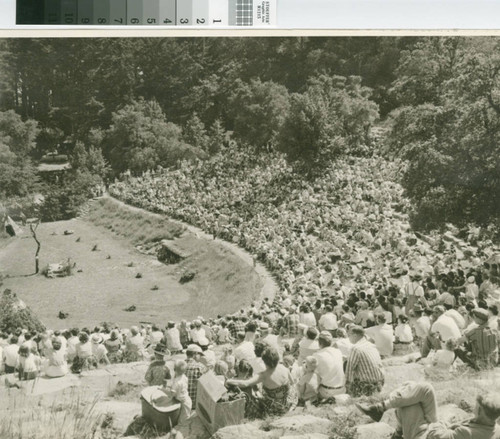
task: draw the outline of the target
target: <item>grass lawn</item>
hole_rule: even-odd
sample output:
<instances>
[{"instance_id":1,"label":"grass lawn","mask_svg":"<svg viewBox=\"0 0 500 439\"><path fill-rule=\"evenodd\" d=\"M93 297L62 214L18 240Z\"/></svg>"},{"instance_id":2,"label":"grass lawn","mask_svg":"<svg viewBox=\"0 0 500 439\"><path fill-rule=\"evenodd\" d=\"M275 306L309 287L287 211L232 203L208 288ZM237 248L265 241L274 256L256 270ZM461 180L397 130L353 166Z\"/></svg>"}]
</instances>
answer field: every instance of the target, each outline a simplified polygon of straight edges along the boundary
<instances>
[{"instance_id":1,"label":"grass lawn","mask_svg":"<svg viewBox=\"0 0 500 439\"><path fill-rule=\"evenodd\" d=\"M129 326L141 322L156 322L163 325L169 320L191 319L199 315L210 317L222 313L234 312L259 295L262 283L254 269L221 245L202 239L155 215L135 211L129 212L126 207L113 205L101 200L93 203L90 211L85 218L41 224L37 230L41 242L40 267L69 259L76 264L73 275L65 278L49 279L42 275L33 275L35 244L27 229L20 237L6 239L0 246L0 273L7 275L3 287L14 290L49 328L60 329L72 326L92 326L107 321ZM142 254L135 248L137 244L181 235L175 244L192 255L177 265L163 265L153 256ZM186 270L197 272L192 281L181 285L178 280ZM60 310L70 314L64 321L57 317ZM127 312L123 309L132 305L136 306L135 312ZM72 230L74 234L64 235L64 230Z\"/></svg>"}]
</instances>

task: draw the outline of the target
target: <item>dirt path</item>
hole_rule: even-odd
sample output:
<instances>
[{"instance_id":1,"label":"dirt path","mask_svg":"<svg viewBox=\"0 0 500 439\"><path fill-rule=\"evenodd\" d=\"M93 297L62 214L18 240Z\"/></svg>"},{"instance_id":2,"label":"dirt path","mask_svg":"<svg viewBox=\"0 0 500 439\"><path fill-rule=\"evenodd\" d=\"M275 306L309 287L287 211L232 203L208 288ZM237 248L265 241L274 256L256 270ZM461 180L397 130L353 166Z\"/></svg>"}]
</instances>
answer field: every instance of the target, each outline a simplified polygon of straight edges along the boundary
<instances>
[{"instance_id":1,"label":"dirt path","mask_svg":"<svg viewBox=\"0 0 500 439\"><path fill-rule=\"evenodd\" d=\"M246 263L251 266L253 265L256 272L259 276L263 284L260 295L260 300L267 298L272 301L276 294L279 290L275 280L265 267L264 265L258 262L254 262L254 257L245 250L233 243L217 238L214 240L212 235L207 234L202 230L196 227L178 220L170 218L167 219L173 222L182 225L190 232L194 234L198 238L212 241L224 247L240 258ZM107 194L105 196L122 206L125 206L132 210L158 217L165 217L165 215L154 213L125 203Z\"/></svg>"}]
</instances>

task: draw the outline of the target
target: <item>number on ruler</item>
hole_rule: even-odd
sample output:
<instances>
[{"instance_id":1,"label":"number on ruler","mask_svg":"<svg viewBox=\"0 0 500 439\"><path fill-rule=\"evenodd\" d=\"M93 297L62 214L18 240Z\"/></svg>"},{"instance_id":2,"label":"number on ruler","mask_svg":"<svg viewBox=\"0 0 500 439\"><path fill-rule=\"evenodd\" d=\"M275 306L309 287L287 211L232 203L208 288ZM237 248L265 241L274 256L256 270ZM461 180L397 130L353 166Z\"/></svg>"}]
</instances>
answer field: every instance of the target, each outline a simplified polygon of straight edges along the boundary
<instances>
[{"instance_id":1,"label":"number on ruler","mask_svg":"<svg viewBox=\"0 0 500 439\"><path fill-rule=\"evenodd\" d=\"M137 24L141 21L137 18L133 18L130 20L132 24Z\"/></svg>"},{"instance_id":2,"label":"number on ruler","mask_svg":"<svg viewBox=\"0 0 500 439\"><path fill-rule=\"evenodd\" d=\"M65 14L65 23L68 24L73 24L74 22L74 18L72 14Z\"/></svg>"},{"instance_id":3,"label":"number on ruler","mask_svg":"<svg viewBox=\"0 0 500 439\"><path fill-rule=\"evenodd\" d=\"M154 18L148 18L147 21L148 24L154 24L156 23L156 19Z\"/></svg>"},{"instance_id":4,"label":"number on ruler","mask_svg":"<svg viewBox=\"0 0 500 439\"><path fill-rule=\"evenodd\" d=\"M185 18L181 18L180 20L180 24L187 24L189 23L189 19Z\"/></svg>"},{"instance_id":5,"label":"number on ruler","mask_svg":"<svg viewBox=\"0 0 500 439\"><path fill-rule=\"evenodd\" d=\"M114 21L118 23L123 24L123 18L116 19L115 17Z\"/></svg>"},{"instance_id":6,"label":"number on ruler","mask_svg":"<svg viewBox=\"0 0 500 439\"><path fill-rule=\"evenodd\" d=\"M164 24L168 24L172 23L172 20L171 20L167 18L163 21Z\"/></svg>"},{"instance_id":7,"label":"number on ruler","mask_svg":"<svg viewBox=\"0 0 500 439\"><path fill-rule=\"evenodd\" d=\"M106 18L104 18L100 17L100 19L99 17L97 21L98 23L99 24L106 24L107 22Z\"/></svg>"},{"instance_id":8,"label":"number on ruler","mask_svg":"<svg viewBox=\"0 0 500 439\"><path fill-rule=\"evenodd\" d=\"M88 18L82 18L81 21L82 24L88 24L90 21L90 19Z\"/></svg>"},{"instance_id":9,"label":"number on ruler","mask_svg":"<svg viewBox=\"0 0 500 439\"><path fill-rule=\"evenodd\" d=\"M197 19L196 22L198 24L205 24L205 19L203 18L201 19Z\"/></svg>"}]
</instances>

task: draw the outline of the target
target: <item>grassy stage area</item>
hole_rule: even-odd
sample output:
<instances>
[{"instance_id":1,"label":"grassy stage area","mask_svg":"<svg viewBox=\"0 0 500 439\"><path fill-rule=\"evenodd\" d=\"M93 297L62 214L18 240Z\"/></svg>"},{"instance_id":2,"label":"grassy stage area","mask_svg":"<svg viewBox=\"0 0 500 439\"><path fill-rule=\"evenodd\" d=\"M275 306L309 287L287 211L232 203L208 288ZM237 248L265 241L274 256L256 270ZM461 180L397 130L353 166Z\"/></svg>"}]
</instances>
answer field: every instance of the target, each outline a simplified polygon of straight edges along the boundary
<instances>
[{"instance_id":1,"label":"grassy stage area","mask_svg":"<svg viewBox=\"0 0 500 439\"><path fill-rule=\"evenodd\" d=\"M73 326L93 326L105 321L127 326L141 322L156 322L163 325L169 320L191 319L199 315L208 317L235 311L259 296L262 284L253 267L222 245L199 237L180 226L157 215L124 206L112 200L105 199L92 202L86 215L79 219L41 224L37 231L41 242L40 267L70 259L75 265L71 277L50 279L40 274L34 275L34 255L36 246L27 228L21 236L13 238L2 237L0 245L0 273L5 276L3 288L9 288L16 292L47 326L55 329ZM175 237L175 245L191 256L176 265L166 265L158 261L155 256L140 253L135 246ZM182 284L178 281L187 270L196 273L192 281ZM58 318L59 310L70 314L64 321ZM132 304L137 308L132 312L123 311ZM72 230L73 234L65 235L64 230Z\"/></svg>"}]
</instances>

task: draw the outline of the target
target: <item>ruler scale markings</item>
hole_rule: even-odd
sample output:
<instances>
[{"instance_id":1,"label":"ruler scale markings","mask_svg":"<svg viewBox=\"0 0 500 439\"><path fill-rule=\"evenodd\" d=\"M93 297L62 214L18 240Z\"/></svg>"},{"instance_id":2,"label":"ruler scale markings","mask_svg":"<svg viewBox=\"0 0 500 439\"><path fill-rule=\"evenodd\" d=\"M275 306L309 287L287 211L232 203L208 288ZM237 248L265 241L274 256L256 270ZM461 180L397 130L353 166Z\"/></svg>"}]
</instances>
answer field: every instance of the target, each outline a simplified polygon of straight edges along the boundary
<instances>
[{"instance_id":1,"label":"ruler scale markings","mask_svg":"<svg viewBox=\"0 0 500 439\"><path fill-rule=\"evenodd\" d=\"M160 25L171 26L175 26L176 22L176 15L175 11L176 7L176 0L160 0L159 7L159 17Z\"/></svg>"},{"instance_id":2,"label":"ruler scale markings","mask_svg":"<svg viewBox=\"0 0 500 439\"><path fill-rule=\"evenodd\" d=\"M277 16L277 0L16 0L16 24L74 25L115 25L180 26L210 27L235 26L256 27L276 26Z\"/></svg>"},{"instance_id":3,"label":"ruler scale markings","mask_svg":"<svg viewBox=\"0 0 500 439\"><path fill-rule=\"evenodd\" d=\"M126 0L109 0L110 4L110 25L126 25Z\"/></svg>"},{"instance_id":4,"label":"ruler scale markings","mask_svg":"<svg viewBox=\"0 0 500 439\"><path fill-rule=\"evenodd\" d=\"M78 0L78 6L77 10L78 24L85 25L93 24L93 0Z\"/></svg>"},{"instance_id":5,"label":"ruler scale markings","mask_svg":"<svg viewBox=\"0 0 500 439\"><path fill-rule=\"evenodd\" d=\"M159 25L159 17L160 13L159 8L161 0L143 0L143 24L151 26L152 25Z\"/></svg>"},{"instance_id":6,"label":"ruler scale markings","mask_svg":"<svg viewBox=\"0 0 500 439\"><path fill-rule=\"evenodd\" d=\"M77 23L77 0L61 0L61 24L71 25Z\"/></svg>"},{"instance_id":7,"label":"ruler scale markings","mask_svg":"<svg viewBox=\"0 0 500 439\"><path fill-rule=\"evenodd\" d=\"M44 16L44 24L60 24L60 0L45 0L44 7L45 5Z\"/></svg>"},{"instance_id":8,"label":"ruler scale markings","mask_svg":"<svg viewBox=\"0 0 500 439\"><path fill-rule=\"evenodd\" d=\"M99 25L108 25L110 18L110 0L93 0L94 8L94 24Z\"/></svg>"},{"instance_id":9,"label":"ruler scale markings","mask_svg":"<svg viewBox=\"0 0 500 439\"><path fill-rule=\"evenodd\" d=\"M176 5L177 3L177 15L178 19L177 24L183 26L191 26L192 24L193 5L192 0L177 0Z\"/></svg>"},{"instance_id":10,"label":"ruler scale markings","mask_svg":"<svg viewBox=\"0 0 500 439\"><path fill-rule=\"evenodd\" d=\"M209 0L193 0L193 25L198 26L209 26Z\"/></svg>"},{"instance_id":11,"label":"ruler scale markings","mask_svg":"<svg viewBox=\"0 0 500 439\"><path fill-rule=\"evenodd\" d=\"M127 24L132 25L139 25L143 24L143 14L142 9L143 9L141 0L127 0Z\"/></svg>"},{"instance_id":12,"label":"ruler scale markings","mask_svg":"<svg viewBox=\"0 0 500 439\"><path fill-rule=\"evenodd\" d=\"M209 7L209 26L229 26L228 17L229 8L228 4L228 0L210 0Z\"/></svg>"}]
</instances>

